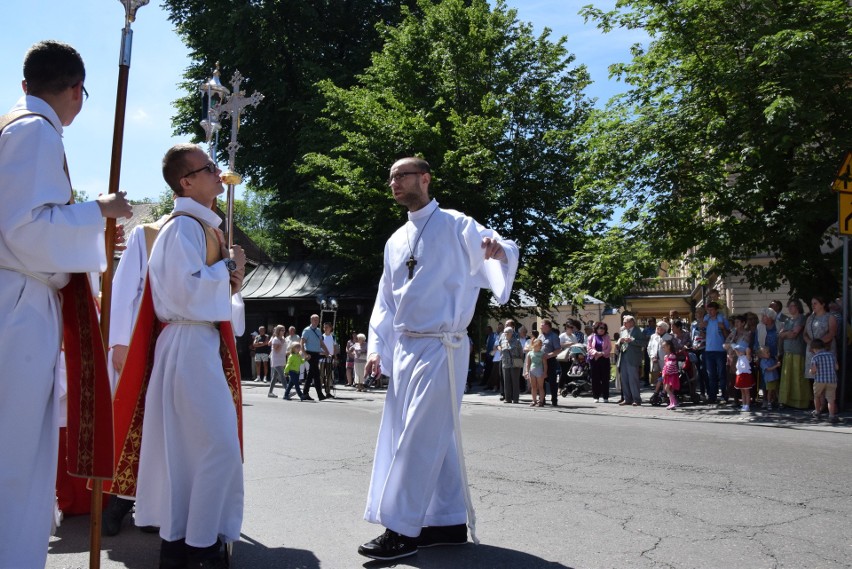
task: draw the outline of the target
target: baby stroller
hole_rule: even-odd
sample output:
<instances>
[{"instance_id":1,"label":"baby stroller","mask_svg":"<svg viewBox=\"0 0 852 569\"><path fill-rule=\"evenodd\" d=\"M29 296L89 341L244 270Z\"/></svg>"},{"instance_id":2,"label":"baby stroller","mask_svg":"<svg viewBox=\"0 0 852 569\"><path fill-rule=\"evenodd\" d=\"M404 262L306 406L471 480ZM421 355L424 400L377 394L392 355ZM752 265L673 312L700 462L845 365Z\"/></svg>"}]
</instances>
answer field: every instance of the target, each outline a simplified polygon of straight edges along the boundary
<instances>
[{"instance_id":1,"label":"baby stroller","mask_svg":"<svg viewBox=\"0 0 852 569\"><path fill-rule=\"evenodd\" d=\"M694 404L700 404L700 397L697 391L696 387L698 380L698 375L697 356L693 353L682 349L677 355L678 357L679 379L680 386L675 394L680 404L687 400L691 401ZM649 402L654 406L659 406L668 401L666 393L662 390L651 395Z\"/></svg>"},{"instance_id":2,"label":"baby stroller","mask_svg":"<svg viewBox=\"0 0 852 569\"><path fill-rule=\"evenodd\" d=\"M567 372L564 377L560 376L559 386L562 397L567 397L569 393L575 398L584 393L591 392L591 384L589 376L589 366L586 360L587 356L587 349L585 344L581 343L575 343L558 355L556 360L569 363Z\"/></svg>"}]
</instances>

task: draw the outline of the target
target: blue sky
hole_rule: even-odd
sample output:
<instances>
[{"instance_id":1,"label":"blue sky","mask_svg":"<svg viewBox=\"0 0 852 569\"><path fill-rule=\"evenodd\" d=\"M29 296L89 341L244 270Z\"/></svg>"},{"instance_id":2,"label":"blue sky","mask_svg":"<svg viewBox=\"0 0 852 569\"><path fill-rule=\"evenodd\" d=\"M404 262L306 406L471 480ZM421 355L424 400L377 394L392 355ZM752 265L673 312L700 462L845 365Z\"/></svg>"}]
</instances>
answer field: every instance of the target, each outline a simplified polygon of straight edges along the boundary
<instances>
[{"instance_id":1,"label":"blue sky","mask_svg":"<svg viewBox=\"0 0 852 569\"><path fill-rule=\"evenodd\" d=\"M74 187L87 193L90 198L107 191L113 130L121 30L124 24L124 8L119 0L30 0L26 2L3 2L4 21L8 24L0 36L0 108L9 109L22 94L20 85L23 55L30 45L42 39L56 39L72 44L83 56L87 70L86 88L91 95L79 116L65 131L65 145ZM134 33L120 184L131 199L157 198L165 187L160 174L160 161L167 147L186 139L172 136L171 118L174 113L172 102L181 95L178 85L189 62L187 50L174 31L158 1L152 0L150 4L140 8L132 28ZM517 9L519 20L532 22L537 34L546 26L552 29L554 37L568 36L568 49L589 69L594 82L587 94L599 99L600 105L624 86L608 79L607 65L629 59L629 46L645 37L639 32L616 31L603 36L592 23L586 24L577 13L583 5L592 3L601 8L611 7L615 0L509 0L508 5Z\"/></svg>"}]
</instances>

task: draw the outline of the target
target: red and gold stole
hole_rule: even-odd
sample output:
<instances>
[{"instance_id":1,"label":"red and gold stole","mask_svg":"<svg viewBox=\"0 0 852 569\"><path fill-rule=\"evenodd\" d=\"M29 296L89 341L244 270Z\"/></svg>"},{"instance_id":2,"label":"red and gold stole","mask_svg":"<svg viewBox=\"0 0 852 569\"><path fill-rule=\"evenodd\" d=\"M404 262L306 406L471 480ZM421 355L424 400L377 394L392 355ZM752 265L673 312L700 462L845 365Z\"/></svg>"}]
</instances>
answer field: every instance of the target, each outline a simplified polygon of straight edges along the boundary
<instances>
[{"instance_id":1,"label":"red and gold stole","mask_svg":"<svg viewBox=\"0 0 852 569\"><path fill-rule=\"evenodd\" d=\"M104 486L105 492L127 496L134 496L136 492L146 394L152 371L157 338L166 324L159 321L155 315L150 283L146 277L143 295L123 370L121 374L113 404L113 411L115 418L115 465L113 481ZM243 445L242 426L241 382L235 341L231 321L218 323L220 338L219 351L226 380L233 399L237 415L237 428L241 449ZM222 259L217 236L212 229L193 216L181 213L173 215L170 219L182 214L197 220L204 229L207 243L206 262L209 266Z\"/></svg>"}]
</instances>

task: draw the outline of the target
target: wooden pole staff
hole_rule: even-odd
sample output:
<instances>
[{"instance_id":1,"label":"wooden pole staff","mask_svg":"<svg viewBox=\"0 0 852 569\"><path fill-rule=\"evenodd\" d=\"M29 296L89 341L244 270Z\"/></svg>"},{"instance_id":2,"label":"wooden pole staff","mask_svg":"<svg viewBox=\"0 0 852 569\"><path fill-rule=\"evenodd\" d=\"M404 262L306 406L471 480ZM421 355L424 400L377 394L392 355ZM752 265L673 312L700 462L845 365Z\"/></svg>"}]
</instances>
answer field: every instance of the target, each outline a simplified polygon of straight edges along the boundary
<instances>
[{"instance_id":1,"label":"wooden pole staff","mask_svg":"<svg viewBox=\"0 0 852 569\"><path fill-rule=\"evenodd\" d=\"M112 150L108 190L110 194L116 193L119 187L128 84L132 45L132 33L131 26L138 8L147 4L149 0L119 0L125 8L125 23L122 34ZM101 282L101 331L105 352L109 351L109 337L115 239L116 220L108 217L106 227L105 238L107 266ZM103 502L103 483L99 480L92 480L91 514L90 521L90 569L100 569L100 545Z\"/></svg>"}]
</instances>

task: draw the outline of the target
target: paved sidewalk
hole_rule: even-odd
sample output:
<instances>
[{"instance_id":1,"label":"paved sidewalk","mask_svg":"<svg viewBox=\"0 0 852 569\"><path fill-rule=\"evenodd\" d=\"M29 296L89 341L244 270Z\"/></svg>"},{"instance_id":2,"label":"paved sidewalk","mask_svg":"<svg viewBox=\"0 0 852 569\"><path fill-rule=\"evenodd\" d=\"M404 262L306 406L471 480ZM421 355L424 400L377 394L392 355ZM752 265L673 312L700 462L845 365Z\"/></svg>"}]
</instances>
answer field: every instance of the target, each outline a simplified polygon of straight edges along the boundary
<instances>
[{"instance_id":1,"label":"paved sidewalk","mask_svg":"<svg viewBox=\"0 0 852 569\"><path fill-rule=\"evenodd\" d=\"M597 403L589 396L558 398L558 407L552 408L549 397L544 408L530 408L531 399L528 394L521 395L519 404L507 404L501 401L498 393L487 391L478 385L463 397L463 404L500 406L523 412L547 412L604 415L675 421L699 421L719 423L736 423L756 426L813 430L852 434L852 412L839 413L839 422L834 424L828 422L826 412L819 421L810 416L812 412L788 408L777 410L754 409L750 412L742 412L727 405L692 404L686 403L676 410L667 410L665 406L653 406L647 402L653 392L651 388L642 388L643 405L637 407L616 405L619 397L613 389L609 403ZM334 389L349 398L384 396L385 389L373 389L360 393L345 385L337 384ZM243 389L268 390L269 384L255 381L243 381ZM276 385L275 392L280 398L283 393L283 389Z\"/></svg>"}]
</instances>

